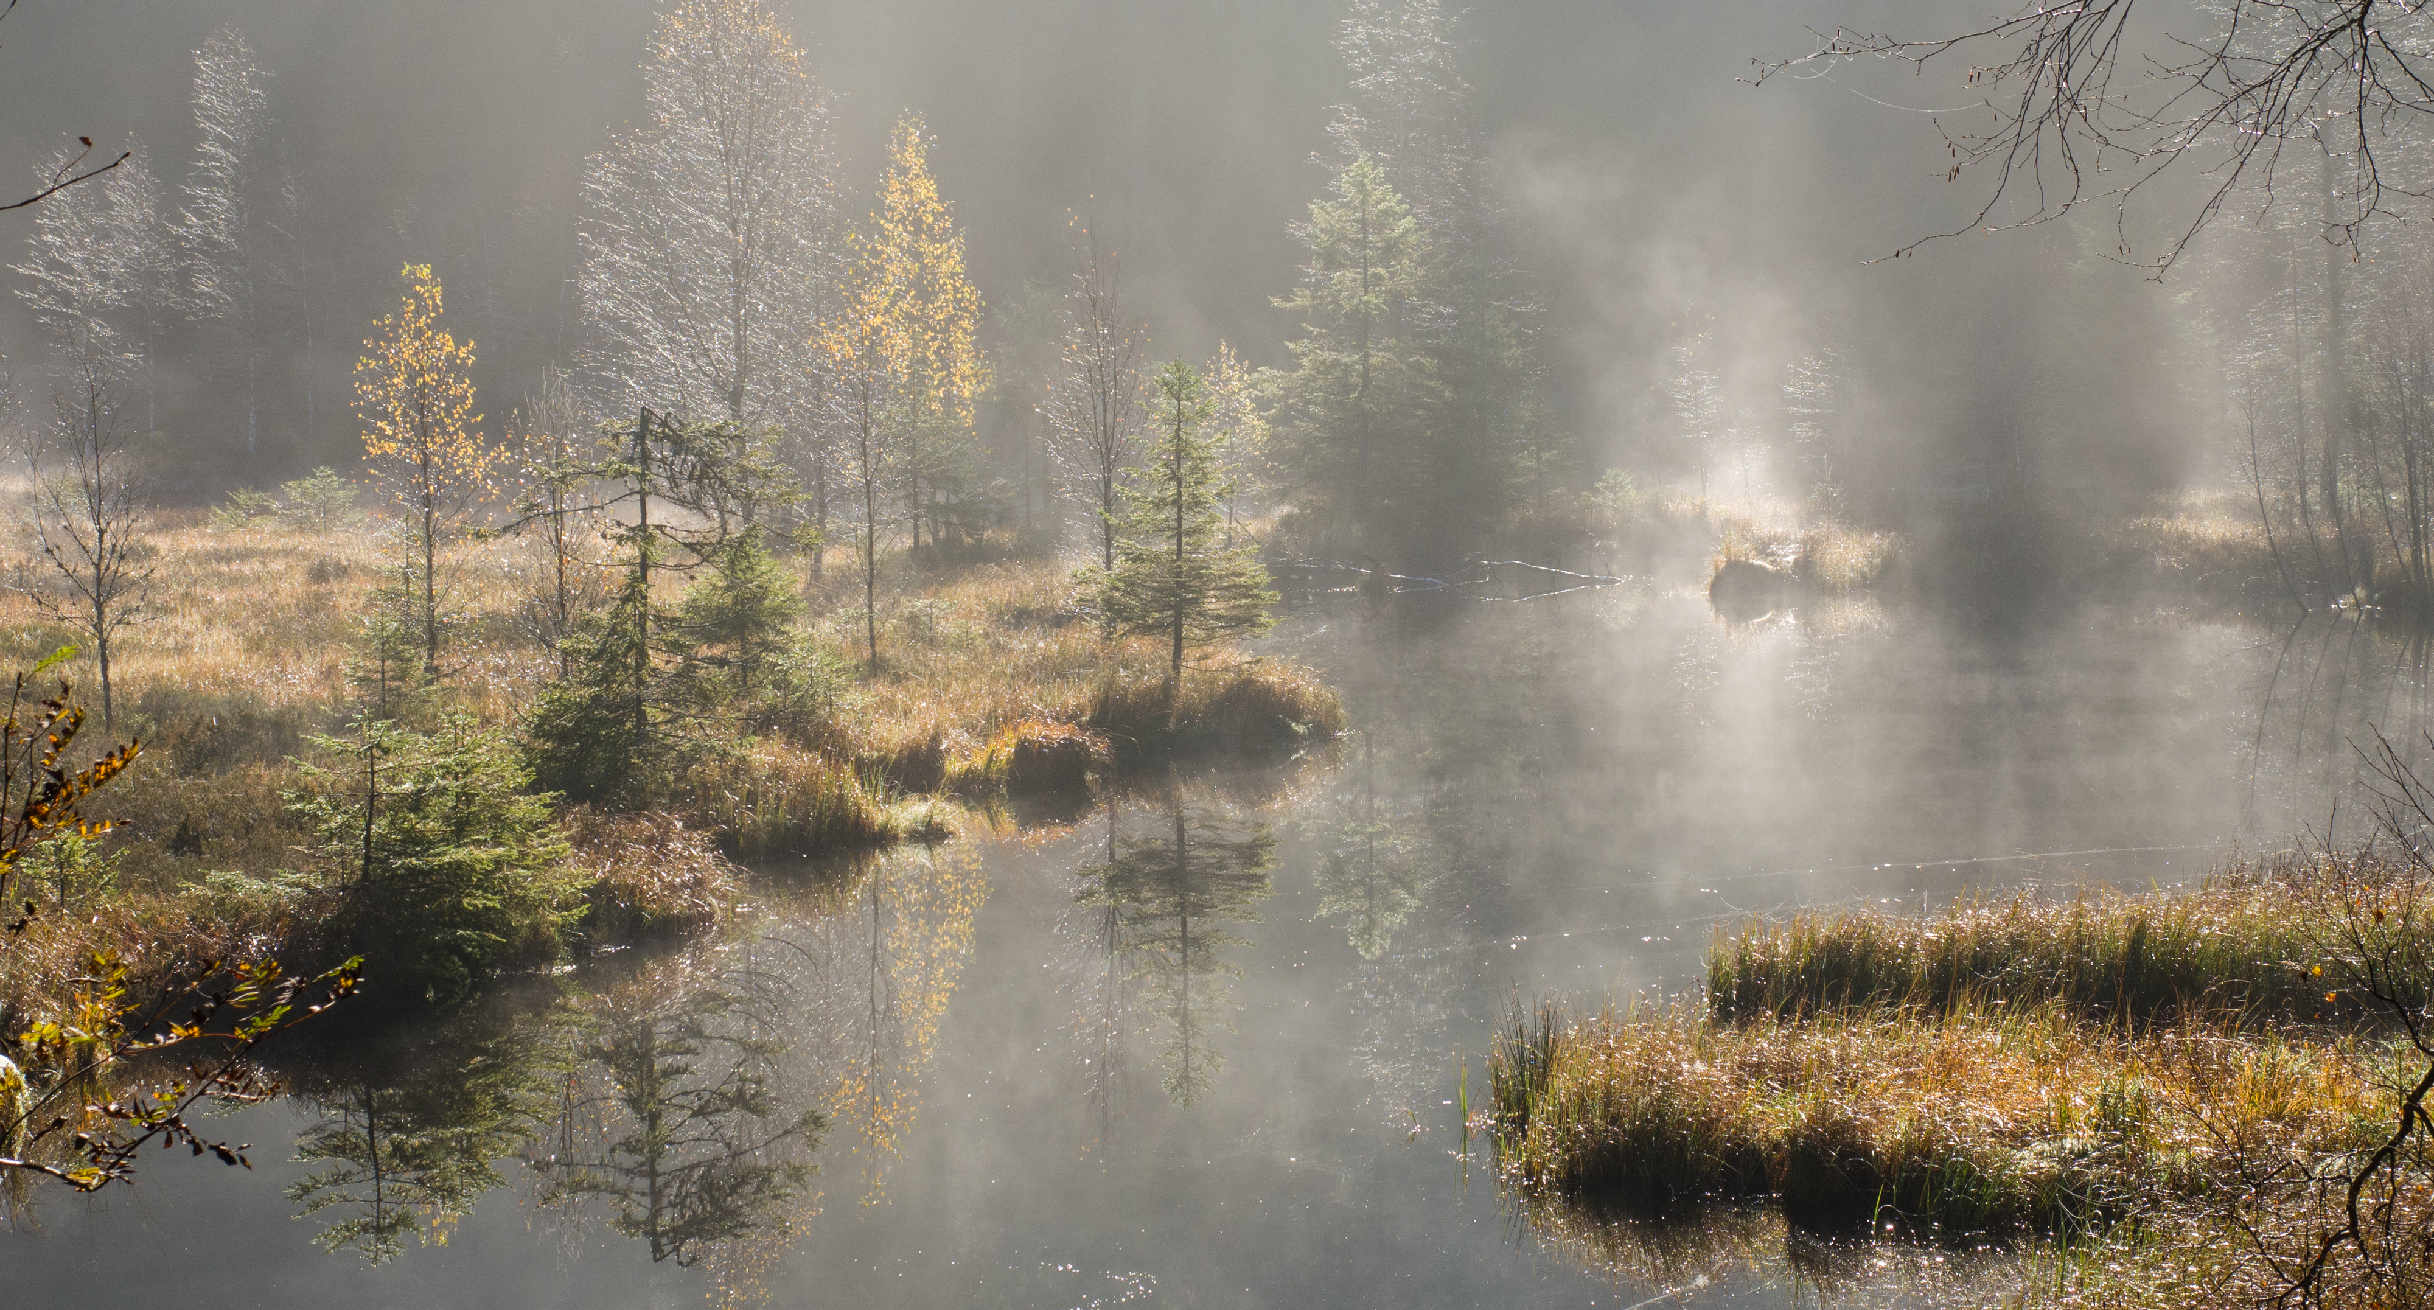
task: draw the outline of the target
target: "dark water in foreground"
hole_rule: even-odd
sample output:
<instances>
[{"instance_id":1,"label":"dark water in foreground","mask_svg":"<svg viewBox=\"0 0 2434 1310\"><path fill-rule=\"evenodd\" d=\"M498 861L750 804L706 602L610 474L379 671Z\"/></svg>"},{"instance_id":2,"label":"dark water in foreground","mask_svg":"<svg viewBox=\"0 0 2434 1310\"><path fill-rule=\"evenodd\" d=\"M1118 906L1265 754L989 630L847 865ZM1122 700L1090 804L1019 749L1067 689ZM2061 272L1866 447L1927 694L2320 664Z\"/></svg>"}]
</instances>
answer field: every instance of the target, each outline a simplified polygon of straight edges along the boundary
<instances>
[{"instance_id":1,"label":"dark water in foreground","mask_svg":"<svg viewBox=\"0 0 2434 1310\"><path fill-rule=\"evenodd\" d=\"M2020 884L2195 879L2235 844L2272 845L2332 819L2370 725L2409 735L2424 721L2423 653L2343 622L2286 633L2111 608L1993 636L1855 605L1733 630L1690 595L1611 592L1431 613L1303 615L1276 644L1332 674L1364 730L1330 757L1270 777L1179 780L1049 828L893 853L858 870L776 877L735 938L673 953L610 956L373 1051L300 1063L289 1100L236 1114L225 1131L256 1144L253 1174L159 1156L137 1187L91 1200L44 1194L0 1241L6 1305L397 1306L1553 1306L1785 1302L1796 1294L1777 1233L1691 1289L1705 1261L1630 1261L1638 1275L1597 1272L1511 1218L1479 1162L1462 1163L1457 1099L1483 1085L1477 1052L1515 997L1686 988L1715 925L1749 912L1875 900L1908 907Z\"/></svg>"}]
</instances>

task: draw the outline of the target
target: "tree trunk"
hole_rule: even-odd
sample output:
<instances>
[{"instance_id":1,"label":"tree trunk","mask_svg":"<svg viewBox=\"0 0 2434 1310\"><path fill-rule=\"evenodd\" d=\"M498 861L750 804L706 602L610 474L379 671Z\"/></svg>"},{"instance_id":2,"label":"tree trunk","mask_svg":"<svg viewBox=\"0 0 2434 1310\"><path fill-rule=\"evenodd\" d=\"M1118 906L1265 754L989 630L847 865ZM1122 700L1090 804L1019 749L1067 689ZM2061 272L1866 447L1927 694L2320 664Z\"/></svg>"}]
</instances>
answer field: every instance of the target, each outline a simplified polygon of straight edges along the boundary
<instances>
[{"instance_id":1,"label":"tree trunk","mask_svg":"<svg viewBox=\"0 0 2434 1310\"><path fill-rule=\"evenodd\" d=\"M874 674L878 668L877 633L875 615L875 578L877 474L873 461L869 384L866 379L863 385L864 394L858 430L859 473L862 485L865 508L862 537L862 559L865 587L865 607L868 666Z\"/></svg>"},{"instance_id":2,"label":"tree trunk","mask_svg":"<svg viewBox=\"0 0 2434 1310\"><path fill-rule=\"evenodd\" d=\"M2325 244L2325 292L2327 316L2325 338L2323 396L2324 429L2321 494L2335 534L2345 590L2364 585L2339 487L2340 467L2346 452L2348 428L2352 418L2345 357L2346 313L2342 245L2330 239L2329 227L2336 216L2335 176L2330 154L2323 158L2323 197L2328 234Z\"/></svg>"},{"instance_id":3,"label":"tree trunk","mask_svg":"<svg viewBox=\"0 0 2434 1310\"><path fill-rule=\"evenodd\" d=\"M1179 709L1181 690L1180 680L1184 654L1187 600L1184 584L1186 537L1185 525L1184 448L1186 418L1183 403L1177 400L1170 464L1174 513L1172 574L1170 581L1172 607L1171 626L1172 643L1170 673L1173 689L1170 705Z\"/></svg>"},{"instance_id":4,"label":"tree trunk","mask_svg":"<svg viewBox=\"0 0 2434 1310\"><path fill-rule=\"evenodd\" d=\"M654 416L646 406L639 411L635 447L637 471L636 595L636 623L637 635L634 675L633 739L638 749L648 738L648 690L650 666L649 621L651 602L650 562L653 542L650 515L651 457L649 439Z\"/></svg>"}]
</instances>

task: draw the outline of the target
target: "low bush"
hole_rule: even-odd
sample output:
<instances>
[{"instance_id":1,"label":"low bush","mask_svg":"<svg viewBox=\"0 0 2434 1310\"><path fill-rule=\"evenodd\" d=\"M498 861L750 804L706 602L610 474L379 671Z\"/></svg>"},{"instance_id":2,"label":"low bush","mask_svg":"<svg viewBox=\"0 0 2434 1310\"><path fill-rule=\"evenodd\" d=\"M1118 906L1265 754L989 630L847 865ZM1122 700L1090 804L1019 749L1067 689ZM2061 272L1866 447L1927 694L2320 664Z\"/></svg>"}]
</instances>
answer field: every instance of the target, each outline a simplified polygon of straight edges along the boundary
<instances>
[{"instance_id":1,"label":"low bush","mask_svg":"<svg viewBox=\"0 0 2434 1310\"><path fill-rule=\"evenodd\" d=\"M557 957L563 931L580 912L581 880L564 864L568 849L548 796L531 794L532 776L505 735L453 716L429 733L368 733L358 741L319 740L332 765L309 765L294 807L318 835L316 852L331 882L343 890L342 931L389 1002L461 1000L476 984L507 969Z\"/></svg>"}]
</instances>

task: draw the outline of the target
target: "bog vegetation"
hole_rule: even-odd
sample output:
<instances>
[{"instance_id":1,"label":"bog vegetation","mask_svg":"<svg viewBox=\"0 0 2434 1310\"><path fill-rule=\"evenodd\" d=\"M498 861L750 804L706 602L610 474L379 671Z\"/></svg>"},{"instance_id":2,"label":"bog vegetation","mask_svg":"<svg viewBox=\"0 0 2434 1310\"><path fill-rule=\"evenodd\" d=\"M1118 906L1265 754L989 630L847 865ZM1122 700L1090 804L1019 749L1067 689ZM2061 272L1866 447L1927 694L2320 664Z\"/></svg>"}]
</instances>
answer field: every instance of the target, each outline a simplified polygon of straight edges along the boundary
<instances>
[{"instance_id":1,"label":"bog vegetation","mask_svg":"<svg viewBox=\"0 0 2434 1310\"><path fill-rule=\"evenodd\" d=\"M1954 1241L2007 1240L2038 1273L2024 1282L2032 1303L2418 1305L2434 1290L2424 1235L2434 1227L2434 1139L2425 1116L2434 1060L2426 1017L2434 976L2427 931L2434 886L2408 846L2294 856L2228 871L2198 889L1960 905L1929 920L1863 911L1749 926L1712 946L1705 999L1579 1013L1552 1004L1515 1017L1495 1045L1483 1124L1524 1207L1577 1234L1580 1212L1680 1216L1756 1200L1776 1205L1797 1225Z\"/></svg>"}]
</instances>

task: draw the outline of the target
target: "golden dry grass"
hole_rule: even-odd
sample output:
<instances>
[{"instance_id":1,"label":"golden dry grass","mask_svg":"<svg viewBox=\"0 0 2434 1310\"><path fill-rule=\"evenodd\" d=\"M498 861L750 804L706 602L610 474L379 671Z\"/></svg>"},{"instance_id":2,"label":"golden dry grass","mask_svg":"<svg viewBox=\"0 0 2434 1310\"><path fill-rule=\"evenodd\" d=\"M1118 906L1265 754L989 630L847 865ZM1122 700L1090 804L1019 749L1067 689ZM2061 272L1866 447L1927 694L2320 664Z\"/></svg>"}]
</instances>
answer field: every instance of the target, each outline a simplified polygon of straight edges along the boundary
<instances>
[{"instance_id":1,"label":"golden dry grass","mask_svg":"<svg viewBox=\"0 0 2434 1310\"><path fill-rule=\"evenodd\" d=\"M1497 1090L1506 1162L1521 1187L1627 1204L1775 1196L1794 1215L1833 1226L1899 1218L1944 1232L2078 1231L2144 1216L2240 1183L2224 1140L2271 1142L2278 1151L2318 1158L2360 1148L2385 1117L2390 1048L2380 1040L2243 1035L2197 1020L2132 1035L2083 1023L2062 1007L1971 1010L1928 1019L1907 1011L1844 1012L1808 1020L1716 1024L1694 1008L1602 1015L1506 1039L1492 1075L1536 1084L1519 1103Z\"/></svg>"}]
</instances>

